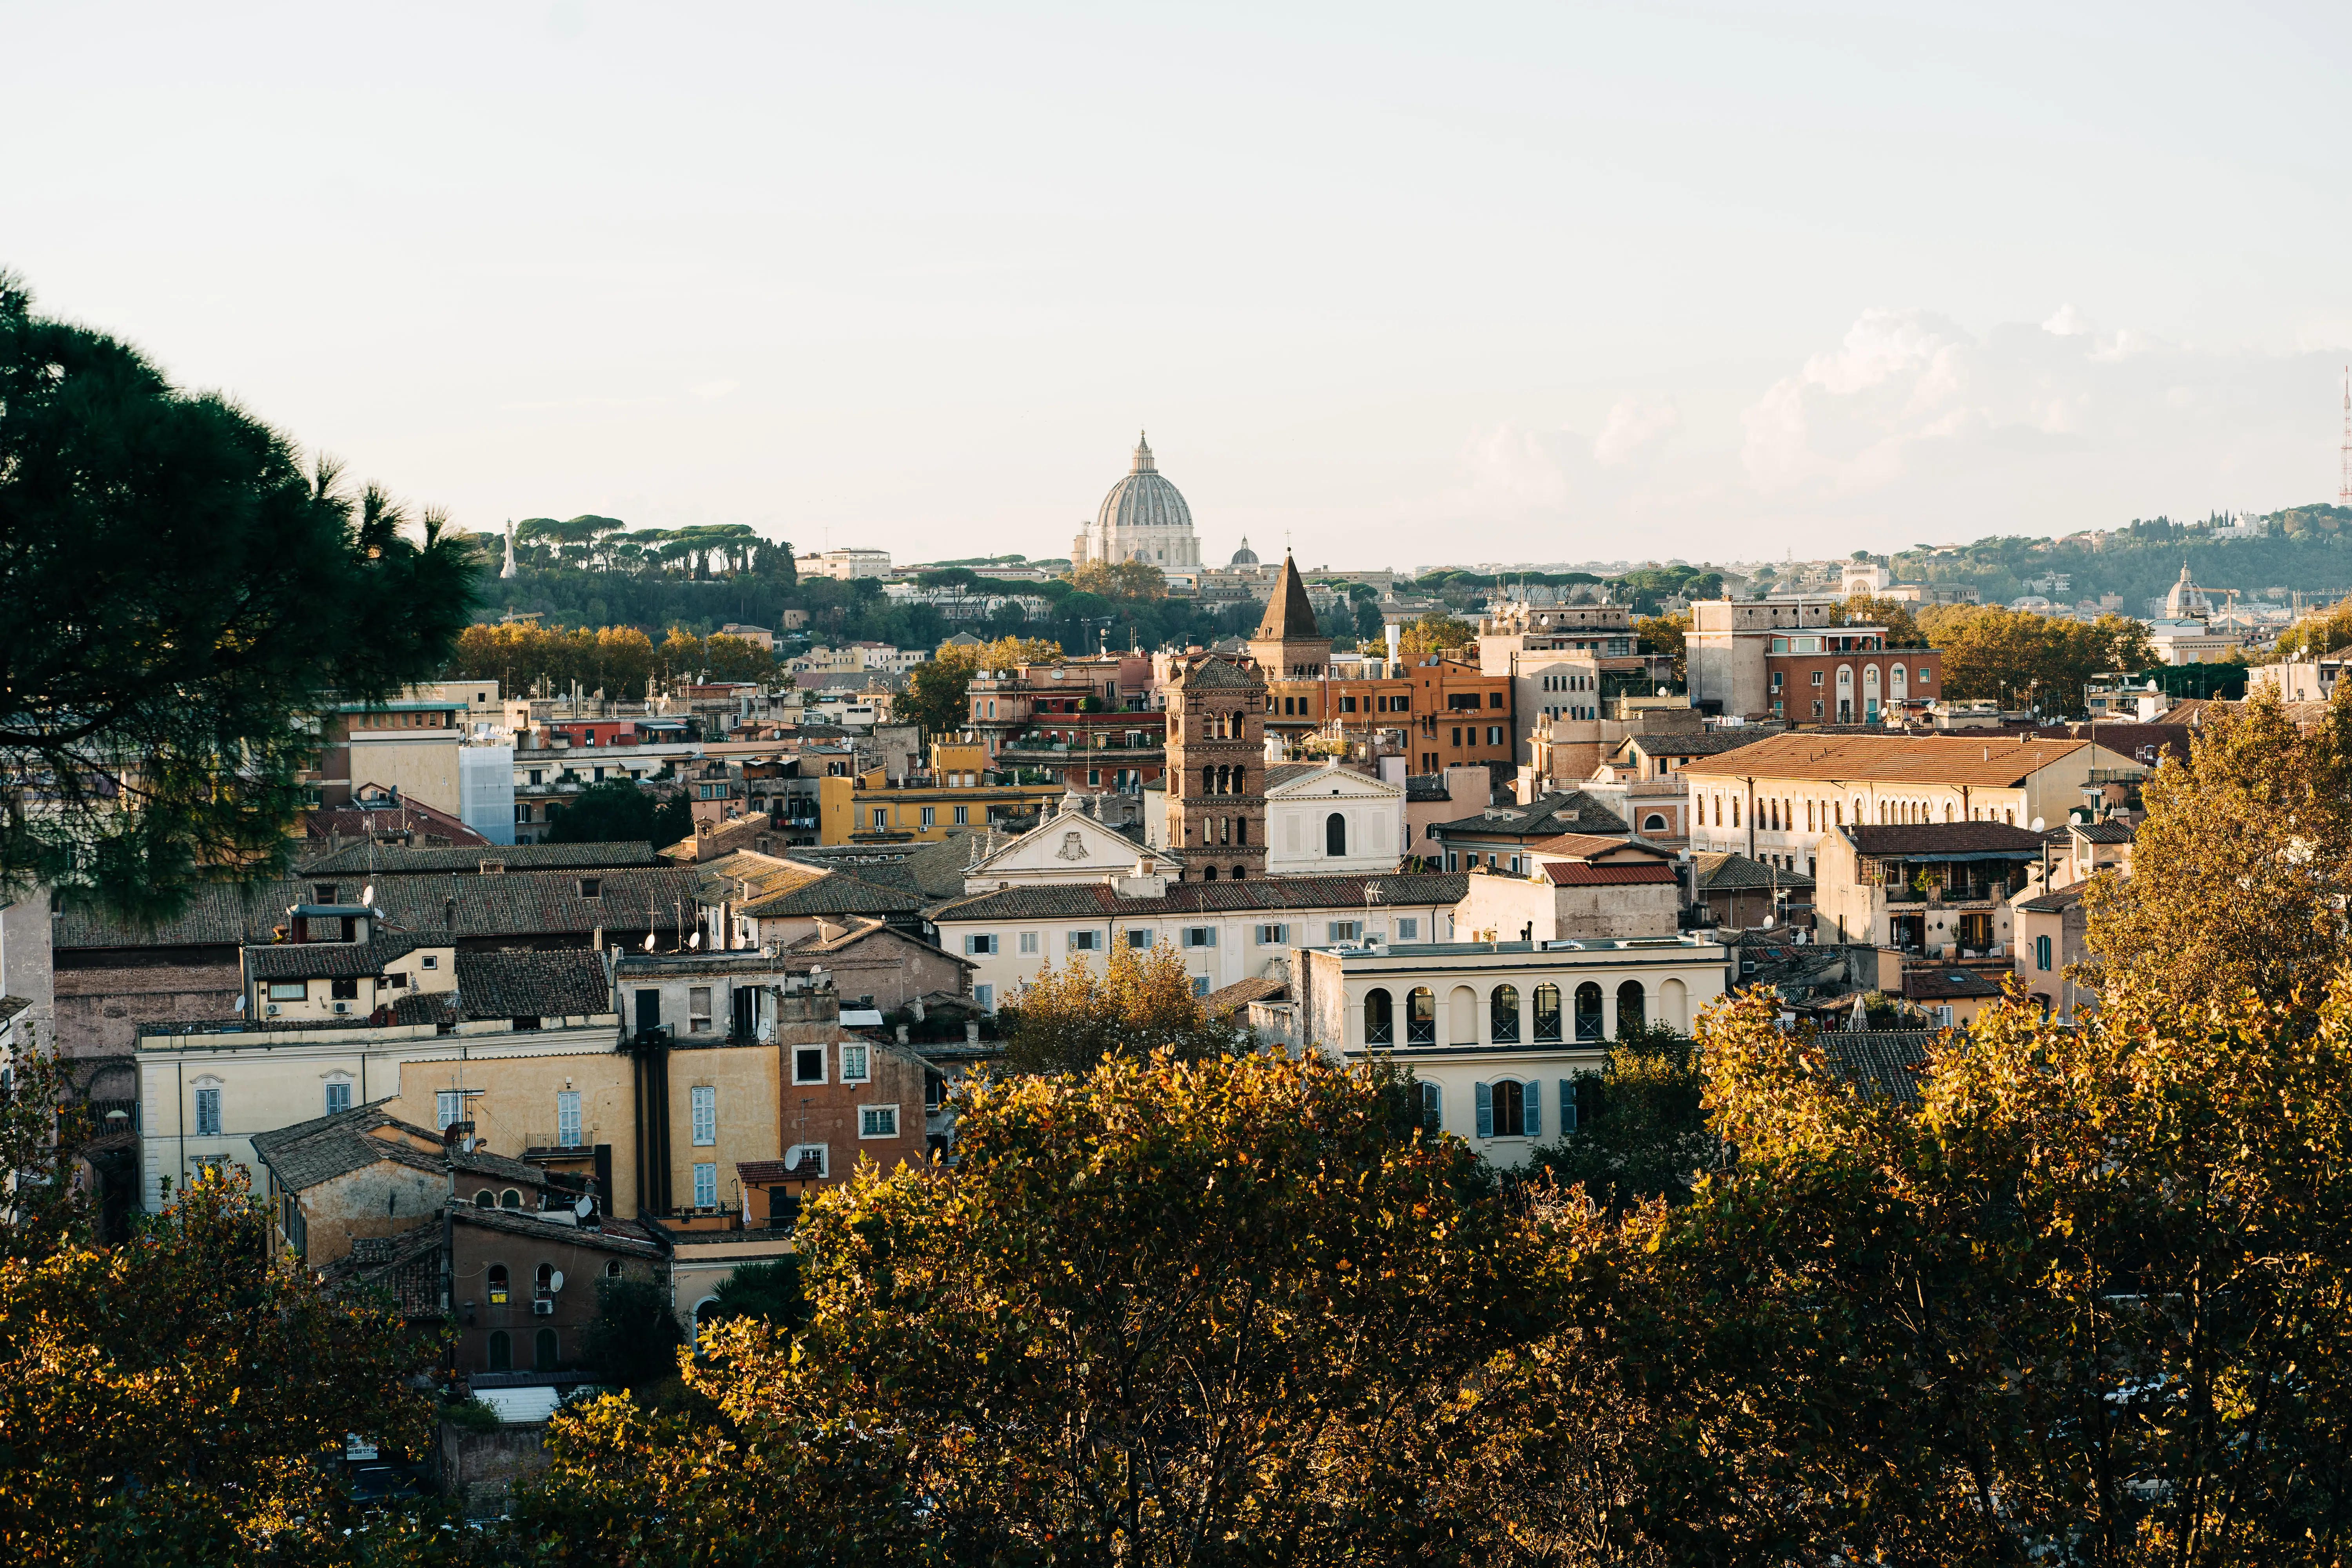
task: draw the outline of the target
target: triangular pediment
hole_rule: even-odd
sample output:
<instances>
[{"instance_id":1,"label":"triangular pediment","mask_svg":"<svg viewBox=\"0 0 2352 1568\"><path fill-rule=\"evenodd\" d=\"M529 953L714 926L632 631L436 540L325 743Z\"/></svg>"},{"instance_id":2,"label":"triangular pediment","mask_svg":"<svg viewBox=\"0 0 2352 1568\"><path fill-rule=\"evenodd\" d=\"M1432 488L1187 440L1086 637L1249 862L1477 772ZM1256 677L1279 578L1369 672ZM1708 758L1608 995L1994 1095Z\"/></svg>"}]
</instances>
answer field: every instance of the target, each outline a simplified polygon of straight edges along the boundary
<instances>
[{"instance_id":1,"label":"triangular pediment","mask_svg":"<svg viewBox=\"0 0 2352 1568\"><path fill-rule=\"evenodd\" d=\"M1098 881L1110 875L1133 875L1138 858L1149 858L1171 874L1181 864L1179 858L1143 847L1084 813L1067 812L1048 817L1041 824L966 869L967 891L985 891L1000 886L1083 880Z\"/></svg>"},{"instance_id":2,"label":"triangular pediment","mask_svg":"<svg viewBox=\"0 0 2352 1568\"><path fill-rule=\"evenodd\" d=\"M1290 764L1269 770L1265 795L1269 804L1309 799L1402 802L1405 793L1402 784L1390 783L1342 766L1308 767Z\"/></svg>"}]
</instances>

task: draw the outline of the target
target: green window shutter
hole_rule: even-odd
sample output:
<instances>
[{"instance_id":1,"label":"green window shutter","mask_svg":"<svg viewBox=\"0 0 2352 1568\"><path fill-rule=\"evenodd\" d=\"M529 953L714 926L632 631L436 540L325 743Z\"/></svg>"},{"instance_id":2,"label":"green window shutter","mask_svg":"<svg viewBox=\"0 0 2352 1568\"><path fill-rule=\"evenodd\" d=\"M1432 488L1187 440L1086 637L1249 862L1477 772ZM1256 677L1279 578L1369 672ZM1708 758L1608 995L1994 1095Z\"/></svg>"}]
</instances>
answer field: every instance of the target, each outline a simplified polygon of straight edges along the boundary
<instances>
[{"instance_id":1,"label":"green window shutter","mask_svg":"<svg viewBox=\"0 0 2352 1568\"><path fill-rule=\"evenodd\" d=\"M1560 1131L1563 1135L1576 1131L1578 1127L1578 1107L1574 1082L1570 1079L1558 1079L1559 1101L1559 1117Z\"/></svg>"},{"instance_id":2,"label":"green window shutter","mask_svg":"<svg viewBox=\"0 0 2352 1568\"><path fill-rule=\"evenodd\" d=\"M1494 1136L1494 1119L1492 1088L1482 1082L1476 1089L1476 1132L1479 1137L1486 1138Z\"/></svg>"},{"instance_id":3,"label":"green window shutter","mask_svg":"<svg viewBox=\"0 0 2352 1568\"><path fill-rule=\"evenodd\" d=\"M1523 1131L1525 1136L1531 1138L1541 1137L1542 1119L1540 1109L1540 1079L1529 1079L1524 1086L1524 1102Z\"/></svg>"}]
</instances>

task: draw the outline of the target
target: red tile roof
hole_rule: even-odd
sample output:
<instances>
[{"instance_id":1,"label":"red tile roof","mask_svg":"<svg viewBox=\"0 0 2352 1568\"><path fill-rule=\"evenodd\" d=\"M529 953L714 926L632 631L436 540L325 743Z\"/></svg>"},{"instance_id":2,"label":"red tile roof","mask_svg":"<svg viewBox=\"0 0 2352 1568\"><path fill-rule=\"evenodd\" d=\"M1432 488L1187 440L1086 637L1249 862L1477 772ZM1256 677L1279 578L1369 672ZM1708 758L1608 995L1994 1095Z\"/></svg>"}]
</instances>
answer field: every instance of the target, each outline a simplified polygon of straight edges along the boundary
<instances>
[{"instance_id":1,"label":"red tile roof","mask_svg":"<svg viewBox=\"0 0 2352 1568\"><path fill-rule=\"evenodd\" d=\"M1538 868L1553 884L1562 886L1606 886L1610 885L1671 884L1676 879L1672 866L1653 862L1633 863L1591 863L1577 861L1547 862Z\"/></svg>"}]
</instances>

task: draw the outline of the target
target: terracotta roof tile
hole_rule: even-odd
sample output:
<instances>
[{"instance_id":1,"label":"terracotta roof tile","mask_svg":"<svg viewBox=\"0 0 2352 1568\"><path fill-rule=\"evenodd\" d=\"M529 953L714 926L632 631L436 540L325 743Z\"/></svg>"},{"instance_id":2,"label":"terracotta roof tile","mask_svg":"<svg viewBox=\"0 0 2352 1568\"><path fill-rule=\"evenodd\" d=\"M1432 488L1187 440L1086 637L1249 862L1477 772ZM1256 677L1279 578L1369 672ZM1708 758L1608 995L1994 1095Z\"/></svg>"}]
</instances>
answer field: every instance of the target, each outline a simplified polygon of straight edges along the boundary
<instances>
[{"instance_id":1,"label":"terracotta roof tile","mask_svg":"<svg viewBox=\"0 0 2352 1568\"><path fill-rule=\"evenodd\" d=\"M1872 782L2015 786L2037 770L2067 758L2089 742L2085 740L2013 740L2005 737L1989 742L1957 736L1826 734L1816 731L1800 731L1769 737L1683 769L1686 775L1717 778L1748 777L1834 782Z\"/></svg>"}]
</instances>

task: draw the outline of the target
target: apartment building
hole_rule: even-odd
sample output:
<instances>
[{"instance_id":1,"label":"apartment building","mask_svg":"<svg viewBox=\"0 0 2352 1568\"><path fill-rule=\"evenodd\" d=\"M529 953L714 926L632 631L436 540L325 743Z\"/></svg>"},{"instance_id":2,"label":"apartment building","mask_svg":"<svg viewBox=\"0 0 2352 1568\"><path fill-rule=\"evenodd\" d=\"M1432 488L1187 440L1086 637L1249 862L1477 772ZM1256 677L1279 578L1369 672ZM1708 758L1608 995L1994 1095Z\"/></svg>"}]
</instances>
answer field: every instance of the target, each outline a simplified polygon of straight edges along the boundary
<instances>
[{"instance_id":1,"label":"apartment building","mask_svg":"<svg viewBox=\"0 0 2352 1568\"><path fill-rule=\"evenodd\" d=\"M1289 956L1292 1046L1317 1048L1349 1063L1380 1062L1411 1069L1421 1087L1424 1125L1461 1136L1493 1164L1509 1169L1527 1164L1537 1147L1575 1125L1579 1078L1602 1069L1607 1044L1622 1028L1654 1022L1688 1033L1698 1013L1722 992L1726 948L1699 937L1671 935L1642 939L1485 942L1352 942L1294 949Z\"/></svg>"},{"instance_id":2,"label":"apartment building","mask_svg":"<svg viewBox=\"0 0 2352 1568\"><path fill-rule=\"evenodd\" d=\"M1939 651L1930 647L1892 646L1884 625L1840 624L1847 612L1843 600L1701 601L1692 606L1693 626L1685 635L1689 693L1693 703L1710 714L1785 721L1792 725L1878 723L1886 714L1939 700L1943 695Z\"/></svg>"},{"instance_id":3,"label":"apartment building","mask_svg":"<svg viewBox=\"0 0 2352 1568\"><path fill-rule=\"evenodd\" d=\"M1046 963L1100 963L1114 944L1139 950L1168 944L1182 953L1200 995L1265 973L1299 942L1351 942L1370 934L1393 942L1423 942L1450 934L1452 910L1463 898L1466 880L1459 875L1294 878L1175 881L1162 873L1122 874L1115 871L1094 882L1014 886L954 900L930 911L943 947L973 962L973 997L992 1010L1034 979Z\"/></svg>"},{"instance_id":4,"label":"apartment building","mask_svg":"<svg viewBox=\"0 0 2352 1568\"><path fill-rule=\"evenodd\" d=\"M1696 851L1734 851L1814 877L1822 839L1845 826L1984 822L2020 827L2062 821L2082 800L2095 771L2132 770L2133 760L2088 741L2015 736L1820 734L1799 731L1770 736L1748 746L1690 761L1681 771L1692 800L1690 846Z\"/></svg>"}]
</instances>

